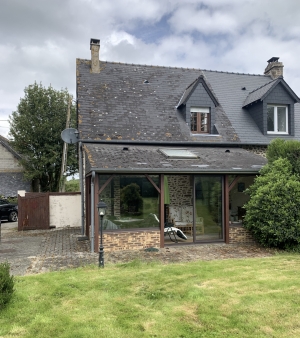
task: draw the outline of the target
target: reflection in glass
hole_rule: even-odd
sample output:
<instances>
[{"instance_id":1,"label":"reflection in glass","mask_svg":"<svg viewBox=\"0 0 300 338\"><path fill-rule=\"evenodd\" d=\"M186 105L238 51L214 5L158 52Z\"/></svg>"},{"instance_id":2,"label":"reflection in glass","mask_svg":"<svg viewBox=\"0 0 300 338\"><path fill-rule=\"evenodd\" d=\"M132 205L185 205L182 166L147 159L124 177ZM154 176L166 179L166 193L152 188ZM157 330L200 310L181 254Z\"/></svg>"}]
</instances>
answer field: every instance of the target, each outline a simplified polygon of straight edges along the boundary
<instances>
[{"instance_id":1,"label":"reflection in glass","mask_svg":"<svg viewBox=\"0 0 300 338\"><path fill-rule=\"evenodd\" d=\"M159 196L157 191L150 181L144 175L115 175L114 178L109 181L110 177L107 175L99 175L99 189L106 184L105 188L99 196L99 200L103 200L107 205L107 210L104 222L104 230L129 229L148 228L159 227ZM158 175L149 175L154 183L159 187L159 179Z\"/></svg>"},{"instance_id":2,"label":"reflection in glass","mask_svg":"<svg viewBox=\"0 0 300 338\"><path fill-rule=\"evenodd\" d=\"M268 106L267 109L267 131L275 131L274 120L274 107L270 106Z\"/></svg>"},{"instance_id":3,"label":"reflection in glass","mask_svg":"<svg viewBox=\"0 0 300 338\"><path fill-rule=\"evenodd\" d=\"M211 241L218 240L223 238L222 217L222 176L217 176L200 175L195 177L195 214L196 218L195 221L196 241Z\"/></svg>"},{"instance_id":4,"label":"reflection in glass","mask_svg":"<svg viewBox=\"0 0 300 338\"><path fill-rule=\"evenodd\" d=\"M286 107L277 107L277 111L278 125L278 131L281 132L285 132L287 131L286 120Z\"/></svg>"}]
</instances>

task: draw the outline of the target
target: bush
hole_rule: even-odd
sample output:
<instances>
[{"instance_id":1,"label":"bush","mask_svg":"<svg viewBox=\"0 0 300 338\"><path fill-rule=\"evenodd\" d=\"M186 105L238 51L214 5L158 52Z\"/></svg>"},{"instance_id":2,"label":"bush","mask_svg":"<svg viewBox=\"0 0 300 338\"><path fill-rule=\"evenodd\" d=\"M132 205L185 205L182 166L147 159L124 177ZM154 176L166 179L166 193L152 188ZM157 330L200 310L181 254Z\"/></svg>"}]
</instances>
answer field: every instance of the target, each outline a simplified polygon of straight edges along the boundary
<instances>
[{"instance_id":1,"label":"bush","mask_svg":"<svg viewBox=\"0 0 300 338\"><path fill-rule=\"evenodd\" d=\"M298 176L293 174L293 169L291 163L286 159L281 158L265 166L261 171L261 175L255 179L254 183L246 192L250 194L250 198L249 202L245 204L246 213L245 218L245 227L251 231L256 240L264 246L275 247L282 249L294 249L299 247L300 241L300 184Z\"/></svg>"},{"instance_id":2,"label":"bush","mask_svg":"<svg viewBox=\"0 0 300 338\"><path fill-rule=\"evenodd\" d=\"M5 263L0 263L0 309L4 308L4 307L11 299L13 294L14 288L14 277L10 275L10 266L7 262Z\"/></svg>"}]
</instances>

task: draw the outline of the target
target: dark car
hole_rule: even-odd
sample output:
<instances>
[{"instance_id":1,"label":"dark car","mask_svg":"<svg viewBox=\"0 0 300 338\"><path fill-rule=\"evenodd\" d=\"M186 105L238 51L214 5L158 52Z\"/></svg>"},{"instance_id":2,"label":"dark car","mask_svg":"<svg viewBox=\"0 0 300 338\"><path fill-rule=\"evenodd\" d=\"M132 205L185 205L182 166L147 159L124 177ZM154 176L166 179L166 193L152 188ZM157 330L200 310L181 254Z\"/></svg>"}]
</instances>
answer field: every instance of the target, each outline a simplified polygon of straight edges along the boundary
<instances>
[{"instance_id":1,"label":"dark car","mask_svg":"<svg viewBox=\"0 0 300 338\"><path fill-rule=\"evenodd\" d=\"M0 216L1 220L7 220L11 222L16 222L18 219L18 206L15 204L11 203L7 200L3 199L0 199Z\"/></svg>"}]
</instances>

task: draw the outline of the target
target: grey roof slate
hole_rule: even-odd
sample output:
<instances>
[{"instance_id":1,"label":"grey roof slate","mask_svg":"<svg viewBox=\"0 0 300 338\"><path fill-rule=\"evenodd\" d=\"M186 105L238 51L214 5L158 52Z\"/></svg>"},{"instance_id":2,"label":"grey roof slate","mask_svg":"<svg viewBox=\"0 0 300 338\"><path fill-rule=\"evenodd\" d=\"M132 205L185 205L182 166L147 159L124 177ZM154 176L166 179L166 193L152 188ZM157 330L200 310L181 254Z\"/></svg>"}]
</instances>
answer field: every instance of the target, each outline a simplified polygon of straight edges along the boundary
<instances>
[{"instance_id":1,"label":"grey roof slate","mask_svg":"<svg viewBox=\"0 0 300 338\"><path fill-rule=\"evenodd\" d=\"M247 144L268 144L275 136L263 135L248 111L243 108L248 96L249 102L257 97L262 97L277 81L272 81L271 76L233 73L195 69L151 66L106 62L100 62L101 72L93 75L90 71L90 60L77 59L77 89L79 130L81 139L100 140L122 140L188 142L198 142L227 143L231 142ZM176 107L180 103L184 103L197 84L197 79L203 80L219 104L216 109L216 118L215 125L220 135L208 136L191 134L185 120ZM299 103L295 103L295 138L300 140L300 125L299 120L300 108ZM145 84L146 79L149 83Z\"/></svg>"},{"instance_id":2,"label":"grey roof slate","mask_svg":"<svg viewBox=\"0 0 300 338\"><path fill-rule=\"evenodd\" d=\"M108 144L85 144L85 149L88 155L88 171L95 171L105 173L115 173L119 172L128 173L161 173L159 172L172 173L176 172L197 173L219 172L226 173L257 173L264 164L268 161L263 157L241 148L211 147L174 147L181 149L187 149L197 155L198 159L169 159L158 150L162 148L170 148L172 147L148 146L127 146Z\"/></svg>"},{"instance_id":3,"label":"grey roof slate","mask_svg":"<svg viewBox=\"0 0 300 338\"><path fill-rule=\"evenodd\" d=\"M16 172L8 173L10 172L6 172L4 173L0 173L0 195L1 195L5 197L16 197L17 195L18 190L20 190L31 191L31 187L29 182L24 180L23 173L21 172Z\"/></svg>"},{"instance_id":4,"label":"grey roof slate","mask_svg":"<svg viewBox=\"0 0 300 338\"><path fill-rule=\"evenodd\" d=\"M299 98L297 96L283 79L284 78L280 77L276 79L275 79L264 85L256 89L250 93L249 94L244 102L243 107L245 107L250 104L258 100L262 100L263 99L271 92L274 87L281 83L284 87L294 99L294 102L299 102Z\"/></svg>"},{"instance_id":5,"label":"grey roof slate","mask_svg":"<svg viewBox=\"0 0 300 338\"><path fill-rule=\"evenodd\" d=\"M277 79L275 79L264 85L256 89L250 93L249 94L243 104L243 107L245 107L250 104L258 100L262 99L263 96L267 93L278 83Z\"/></svg>"}]
</instances>

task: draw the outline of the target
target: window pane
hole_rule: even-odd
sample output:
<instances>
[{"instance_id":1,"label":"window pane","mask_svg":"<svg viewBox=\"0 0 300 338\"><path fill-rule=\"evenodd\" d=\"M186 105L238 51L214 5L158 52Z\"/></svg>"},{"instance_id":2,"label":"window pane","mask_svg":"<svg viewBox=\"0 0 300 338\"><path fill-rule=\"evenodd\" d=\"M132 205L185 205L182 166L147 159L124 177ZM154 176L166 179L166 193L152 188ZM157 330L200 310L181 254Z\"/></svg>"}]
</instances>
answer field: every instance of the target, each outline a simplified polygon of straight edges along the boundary
<instances>
[{"instance_id":1,"label":"window pane","mask_svg":"<svg viewBox=\"0 0 300 338\"><path fill-rule=\"evenodd\" d=\"M195 221L196 239L198 241L206 241L219 240L223 238L222 219L222 176L212 176L200 175L195 177L195 195L196 199L195 203L196 211L195 215L196 217Z\"/></svg>"},{"instance_id":2,"label":"window pane","mask_svg":"<svg viewBox=\"0 0 300 338\"><path fill-rule=\"evenodd\" d=\"M275 131L274 126L274 107L272 107L268 106L267 109L267 131Z\"/></svg>"},{"instance_id":3,"label":"window pane","mask_svg":"<svg viewBox=\"0 0 300 338\"><path fill-rule=\"evenodd\" d=\"M159 228L159 197L157 191L149 180L145 176L133 175L116 175L99 195L99 200L103 200L107 205L106 214L104 218L103 229L108 230L126 229L147 228ZM103 175L99 175L99 179L100 187L107 183L108 176ZM159 185L159 175L150 175L151 178L158 187Z\"/></svg>"},{"instance_id":4,"label":"window pane","mask_svg":"<svg viewBox=\"0 0 300 338\"><path fill-rule=\"evenodd\" d=\"M286 107L277 107L277 116L278 122L277 120L278 126L278 132L286 132L287 130L286 112Z\"/></svg>"},{"instance_id":5,"label":"window pane","mask_svg":"<svg viewBox=\"0 0 300 338\"><path fill-rule=\"evenodd\" d=\"M193 132L197 131L197 113L195 112L191 112L191 131Z\"/></svg>"},{"instance_id":6,"label":"window pane","mask_svg":"<svg viewBox=\"0 0 300 338\"><path fill-rule=\"evenodd\" d=\"M201 113L201 132L208 132L208 117L206 113Z\"/></svg>"}]
</instances>

